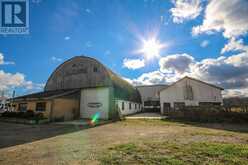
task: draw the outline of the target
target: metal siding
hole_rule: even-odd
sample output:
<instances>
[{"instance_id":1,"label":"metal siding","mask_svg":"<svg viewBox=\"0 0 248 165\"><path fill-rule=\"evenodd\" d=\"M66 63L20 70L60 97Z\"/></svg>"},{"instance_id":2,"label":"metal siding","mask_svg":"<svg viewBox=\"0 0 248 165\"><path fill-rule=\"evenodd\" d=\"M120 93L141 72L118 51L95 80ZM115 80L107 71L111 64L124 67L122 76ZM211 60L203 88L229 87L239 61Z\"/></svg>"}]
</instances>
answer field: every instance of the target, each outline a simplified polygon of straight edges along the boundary
<instances>
[{"instance_id":1,"label":"metal siding","mask_svg":"<svg viewBox=\"0 0 248 165\"><path fill-rule=\"evenodd\" d=\"M96 88L92 89L85 89L81 90L80 110L80 117L83 118L90 118L95 114L98 112L100 112L100 119L108 119L109 117L108 112L109 114L109 88ZM90 108L89 103L100 103L103 105L99 107L91 107Z\"/></svg>"},{"instance_id":2,"label":"metal siding","mask_svg":"<svg viewBox=\"0 0 248 165\"><path fill-rule=\"evenodd\" d=\"M188 105L194 106L198 106L199 104L199 102L219 102L223 103L222 98L221 90L217 88L207 85L203 83L186 78L186 79L183 80L165 89L160 92L160 99L161 109L163 109L163 103L170 103L173 108L174 104L174 102L185 102L186 106L190 106ZM185 100L184 97L184 87L186 83L192 86L193 90L194 97L193 100Z\"/></svg>"}]
</instances>

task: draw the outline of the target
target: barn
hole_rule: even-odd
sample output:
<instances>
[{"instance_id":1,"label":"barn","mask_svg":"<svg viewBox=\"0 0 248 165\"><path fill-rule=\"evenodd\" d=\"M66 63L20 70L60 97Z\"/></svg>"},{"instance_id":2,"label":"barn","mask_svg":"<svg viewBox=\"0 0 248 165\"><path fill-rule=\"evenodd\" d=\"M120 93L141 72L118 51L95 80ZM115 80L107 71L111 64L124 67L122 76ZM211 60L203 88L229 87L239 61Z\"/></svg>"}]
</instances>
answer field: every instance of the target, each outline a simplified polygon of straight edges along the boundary
<instances>
[{"instance_id":1,"label":"barn","mask_svg":"<svg viewBox=\"0 0 248 165\"><path fill-rule=\"evenodd\" d=\"M162 114L167 111L171 109L180 109L181 107L188 106L203 106L222 105L223 101L221 92L224 89L215 85L211 84L186 76L187 77L185 77L170 85L164 88L160 91L160 100L161 112Z\"/></svg>"},{"instance_id":2,"label":"barn","mask_svg":"<svg viewBox=\"0 0 248 165\"><path fill-rule=\"evenodd\" d=\"M36 93L14 98L13 101L14 106L17 111L25 111L30 110L43 113L48 118L51 120L61 119L62 120L69 120L81 118L90 118L96 114L99 114L99 119L114 119L119 117L119 115L127 115L141 111L141 98L138 90L126 81L121 78L94 58L83 56L76 56L66 61L56 68L47 81L43 92Z\"/></svg>"}]
</instances>

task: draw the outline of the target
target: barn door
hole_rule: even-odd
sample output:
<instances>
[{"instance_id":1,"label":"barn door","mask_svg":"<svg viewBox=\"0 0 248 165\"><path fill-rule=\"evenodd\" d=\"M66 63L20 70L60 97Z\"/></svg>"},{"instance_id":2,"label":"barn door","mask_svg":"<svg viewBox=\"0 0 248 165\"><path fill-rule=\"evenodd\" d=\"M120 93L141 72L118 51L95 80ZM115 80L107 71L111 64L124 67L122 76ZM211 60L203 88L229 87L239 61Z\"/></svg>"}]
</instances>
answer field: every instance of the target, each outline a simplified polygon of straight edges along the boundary
<instances>
[{"instance_id":1,"label":"barn door","mask_svg":"<svg viewBox=\"0 0 248 165\"><path fill-rule=\"evenodd\" d=\"M170 103L163 103L163 114L168 114L170 110Z\"/></svg>"},{"instance_id":2,"label":"barn door","mask_svg":"<svg viewBox=\"0 0 248 165\"><path fill-rule=\"evenodd\" d=\"M95 114L99 114L99 118L102 119L108 119L109 105L109 88L94 88L90 89L84 89L81 91L80 110L80 117L83 118L92 118Z\"/></svg>"}]
</instances>

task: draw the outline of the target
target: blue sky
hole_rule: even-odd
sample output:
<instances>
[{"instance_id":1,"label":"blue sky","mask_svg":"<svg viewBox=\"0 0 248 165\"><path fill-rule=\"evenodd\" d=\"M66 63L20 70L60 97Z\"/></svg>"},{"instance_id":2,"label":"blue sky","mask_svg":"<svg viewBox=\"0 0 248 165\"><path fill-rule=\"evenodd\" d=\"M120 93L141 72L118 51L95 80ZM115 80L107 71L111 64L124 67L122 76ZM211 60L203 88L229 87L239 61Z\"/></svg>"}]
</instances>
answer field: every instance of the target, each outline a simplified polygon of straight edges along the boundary
<instances>
[{"instance_id":1,"label":"blue sky","mask_svg":"<svg viewBox=\"0 0 248 165\"><path fill-rule=\"evenodd\" d=\"M94 57L118 74L134 85L141 84L169 84L186 75L194 77L222 86L227 89L224 95L231 96L247 96L248 92L248 40L247 36L248 26L248 2L244 0L235 0L228 4L221 0L208 1L192 0L185 1L143 0L55 0L51 1L45 0L31 0L30 5L30 35L0 35L0 89L7 91L16 90L18 95L33 92L40 90L54 69L64 61L74 56L83 55ZM152 55L146 56L144 52L138 52L144 45L143 40L148 41L153 38L162 45L158 56Z\"/></svg>"}]
</instances>

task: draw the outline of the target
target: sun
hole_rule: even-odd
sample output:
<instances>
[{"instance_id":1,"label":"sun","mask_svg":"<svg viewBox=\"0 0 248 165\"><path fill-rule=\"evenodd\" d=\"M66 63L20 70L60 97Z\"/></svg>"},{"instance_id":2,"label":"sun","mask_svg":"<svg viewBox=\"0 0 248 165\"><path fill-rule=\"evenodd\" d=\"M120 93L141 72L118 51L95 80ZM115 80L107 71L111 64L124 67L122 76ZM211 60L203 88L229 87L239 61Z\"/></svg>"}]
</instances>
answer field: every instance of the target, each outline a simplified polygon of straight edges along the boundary
<instances>
[{"instance_id":1,"label":"sun","mask_svg":"<svg viewBox=\"0 0 248 165\"><path fill-rule=\"evenodd\" d=\"M147 59L151 59L157 57L161 56L160 55L160 51L164 46L165 48L165 45L160 43L156 38L151 38L147 40L144 40L142 41L143 43L142 49L139 50L139 52L143 54Z\"/></svg>"}]
</instances>

